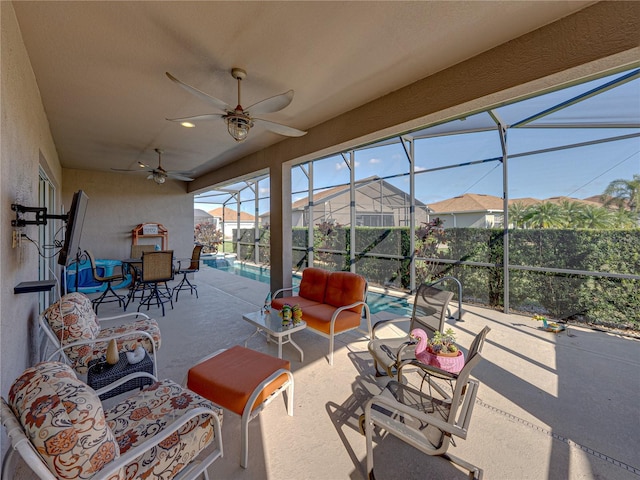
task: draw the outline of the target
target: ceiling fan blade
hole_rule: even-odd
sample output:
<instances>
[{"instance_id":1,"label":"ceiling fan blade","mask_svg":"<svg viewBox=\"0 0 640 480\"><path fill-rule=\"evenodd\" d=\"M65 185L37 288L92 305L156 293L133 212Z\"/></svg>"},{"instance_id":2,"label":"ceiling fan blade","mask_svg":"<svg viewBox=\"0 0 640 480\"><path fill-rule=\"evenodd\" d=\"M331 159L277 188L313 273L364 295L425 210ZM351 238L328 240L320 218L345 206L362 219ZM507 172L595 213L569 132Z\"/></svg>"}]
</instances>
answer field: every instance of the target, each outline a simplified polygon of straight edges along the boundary
<instances>
[{"instance_id":1,"label":"ceiling fan blade","mask_svg":"<svg viewBox=\"0 0 640 480\"><path fill-rule=\"evenodd\" d=\"M281 135L295 137L299 137L304 135L308 132L296 129L291 127L267 120L263 119L255 118L251 118L256 124L260 124L269 130L273 132Z\"/></svg>"},{"instance_id":2,"label":"ceiling fan blade","mask_svg":"<svg viewBox=\"0 0 640 480\"><path fill-rule=\"evenodd\" d=\"M177 172L166 172L167 176L174 179L184 181L193 181L194 179L187 176L179 173Z\"/></svg>"},{"instance_id":3,"label":"ceiling fan blade","mask_svg":"<svg viewBox=\"0 0 640 480\"><path fill-rule=\"evenodd\" d=\"M228 110L234 110L227 103L214 97L199 90L179 80L172 75L168 72L165 72L167 77L187 91L201 99L202 99L212 104L218 108L226 112Z\"/></svg>"},{"instance_id":4,"label":"ceiling fan blade","mask_svg":"<svg viewBox=\"0 0 640 480\"><path fill-rule=\"evenodd\" d=\"M289 105L293 99L294 93L293 89L288 91L288 92L265 99L252 105L245 109L245 112L250 112L250 114L256 114L271 113L279 111L283 109Z\"/></svg>"},{"instance_id":5,"label":"ceiling fan blade","mask_svg":"<svg viewBox=\"0 0 640 480\"><path fill-rule=\"evenodd\" d=\"M115 168L111 168L112 171L125 172L143 173L146 172L152 172L152 170L150 169L145 170L139 169L127 169ZM144 165L145 168L151 168L145 165Z\"/></svg>"},{"instance_id":6,"label":"ceiling fan blade","mask_svg":"<svg viewBox=\"0 0 640 480\"><path fill-rule=\"evenodd\" d=\"M201 115L187 117L177 118L166 118L170 121L179 123L184 122L205 121L217 119L222 118L224 114L205 114Z\"/></svg>"}]
</instances>

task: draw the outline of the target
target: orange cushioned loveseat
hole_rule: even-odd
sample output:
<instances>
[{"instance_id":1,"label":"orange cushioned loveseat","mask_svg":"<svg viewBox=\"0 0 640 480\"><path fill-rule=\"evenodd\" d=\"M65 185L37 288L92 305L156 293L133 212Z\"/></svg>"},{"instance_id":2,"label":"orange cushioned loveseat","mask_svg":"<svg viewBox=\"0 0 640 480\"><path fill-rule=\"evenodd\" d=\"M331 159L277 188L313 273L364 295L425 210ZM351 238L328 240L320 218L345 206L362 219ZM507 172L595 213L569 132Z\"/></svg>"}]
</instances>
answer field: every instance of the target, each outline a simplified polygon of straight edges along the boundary
<instances>
[{"instance_id":1,"label":"orange cushioned loveseat","mask_svg":"<svg viewBox=\"0 0 640 480\"><path fill-rule=\"evenodd\" d=\"M274 309L281 310L284 304L294 305L298 304L303 310L303 319L307 324L307 328L320 335L329 338L329 363L333 365L334 336L352 330L360 328L363 308L367 323L367 333L370 338L371 330L371 324L369 308L366 304L367 282L361 275L349 272L332 272L317 268L310 267L303 270L302 278L297 295L286 297L279 297L282 293L294 290L289 288L276 291L272 296L271 305Z\"/></svg>"}]
</instances>

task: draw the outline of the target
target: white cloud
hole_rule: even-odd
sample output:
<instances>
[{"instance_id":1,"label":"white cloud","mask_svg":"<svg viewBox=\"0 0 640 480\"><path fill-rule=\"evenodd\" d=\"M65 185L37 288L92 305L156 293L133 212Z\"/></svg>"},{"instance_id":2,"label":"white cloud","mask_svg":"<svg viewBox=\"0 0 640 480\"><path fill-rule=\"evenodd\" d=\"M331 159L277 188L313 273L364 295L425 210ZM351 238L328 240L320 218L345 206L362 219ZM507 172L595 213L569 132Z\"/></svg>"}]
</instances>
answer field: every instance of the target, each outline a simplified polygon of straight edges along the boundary
<instances>
[{"instance_id":1,"label":"white cloud","mask_svg":"<svg viewBox=\"0 0 640 480\"><path fill-rule=\"evenodd\" d=\"M371 158L369 161L370 164L379 164L383 161L381 159L377 158Z\"/></svg>"},{"instance_id":2,"label":"white cloud","mask_svg":"<svg viewBox=\"0 0 640 480\"><path fill-rule=\"evenodd\" d=\"M338 162L335 164L336 170L338 170L339 171L343 169L347 168L347 166L346 162ZM355 164L355 165L357 168L360 164L361 163L356 161Z\"/></svg>"}]
</instances>

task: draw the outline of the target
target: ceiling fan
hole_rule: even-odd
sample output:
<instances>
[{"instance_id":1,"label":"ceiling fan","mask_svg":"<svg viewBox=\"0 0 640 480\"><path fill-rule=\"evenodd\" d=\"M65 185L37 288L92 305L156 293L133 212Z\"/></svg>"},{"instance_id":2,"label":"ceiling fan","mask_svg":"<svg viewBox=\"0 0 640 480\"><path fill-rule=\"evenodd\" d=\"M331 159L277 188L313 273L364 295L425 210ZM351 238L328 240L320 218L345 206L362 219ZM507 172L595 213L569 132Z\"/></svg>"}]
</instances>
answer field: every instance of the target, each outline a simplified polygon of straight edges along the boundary
<instances>
[{"instance_id":1,"label":"ceiling fan","mask_svg":"<svg viewBox=\"0 0 640 480\"><path fill-rule=\"evenodd\" d=\"M261 118L254 117L253 115L280 111L290 104L294 95L294 90L289 90L288 92L265 99L246 108L241 107L241 81L246 78L246 71L239 68L233 68L230 73L238 82L238 100L237 105L234 109L229 104L180 81L168 72L166 74L168 78L192 94L209 103L221 111L220 113L213 113L181 118L167 119L171 121L180 123L187 127L194 127L191 122L204 120L223 119L227 125L228 132L238 142L245 140L251 128L256 124L262 125L267 129L275 133L286 136L297 137L307 134L307 132Z\"/></svg>"},{"instance_id":2,"label":"ceiling fan","mask_svg":"<svg viewBox=\"0 0 640 480\"><path fill-rule=\"evenodd\" d=\"M156 148L155 151L158 155L158 167L153 168L139 161L138 164L141 169L144 168L149 174L146 179L152 179L155 183L160 184L165 183L166 179L170 178L183 181L192 181L193 179L179 172L173 171L166 171L161 164L161 156L163 152L161 149ZM143 170L127 169L121 169L113 168L111 170L125 172L138 172Z\"/></svg>"}]
</instances>

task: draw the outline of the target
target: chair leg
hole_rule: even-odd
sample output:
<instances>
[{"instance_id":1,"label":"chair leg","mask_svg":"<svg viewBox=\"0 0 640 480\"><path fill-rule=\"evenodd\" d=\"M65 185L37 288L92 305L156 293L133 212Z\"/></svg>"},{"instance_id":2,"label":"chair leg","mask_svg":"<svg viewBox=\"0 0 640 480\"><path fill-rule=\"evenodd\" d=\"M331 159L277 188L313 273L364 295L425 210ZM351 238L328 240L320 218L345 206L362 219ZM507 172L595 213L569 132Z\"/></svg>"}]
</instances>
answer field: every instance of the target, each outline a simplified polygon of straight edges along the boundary
<instances>
[{"instance_id":1,"label":"chair leg","mask_svg":"<svg viewBox=\"0 0 640 480\"><path fill-rule=\"evenodd\" d=\"M176 301L178 301L179 293L181 290L185 290L189 288L191 296L195 290L196 298L200 298L198 296L197 285L192 284L187 277L188 272L184 272L181 280L178 285L176 285L173 289L176 295ZM187 283L188 287L185 285Z\"/></svg>"},{"instance_id":2,"label":"chair leg","mask_svg":"<svg viewBox=\"0 0 640 480\"><path fill-rule=\"evenodd\" d=\"M97 315L99 306L102 303L106 303L118 301L119 307L123 306L126 312L126 307L125 296L118 295L113 289L110 281L107 281L107 287L103 293L96 299L92 300L92 304L95 312ZM107 301L106 298L111 298Z\"/></svg>"}]
</instances>

